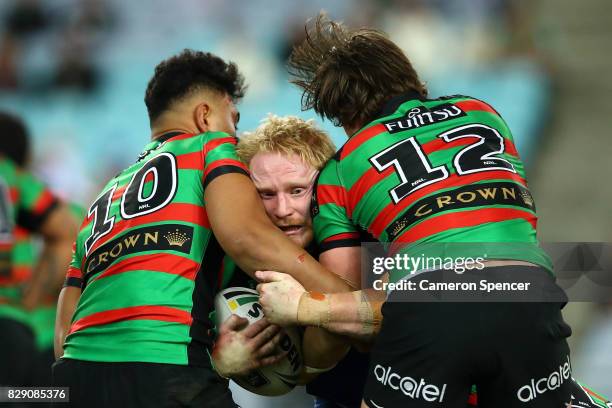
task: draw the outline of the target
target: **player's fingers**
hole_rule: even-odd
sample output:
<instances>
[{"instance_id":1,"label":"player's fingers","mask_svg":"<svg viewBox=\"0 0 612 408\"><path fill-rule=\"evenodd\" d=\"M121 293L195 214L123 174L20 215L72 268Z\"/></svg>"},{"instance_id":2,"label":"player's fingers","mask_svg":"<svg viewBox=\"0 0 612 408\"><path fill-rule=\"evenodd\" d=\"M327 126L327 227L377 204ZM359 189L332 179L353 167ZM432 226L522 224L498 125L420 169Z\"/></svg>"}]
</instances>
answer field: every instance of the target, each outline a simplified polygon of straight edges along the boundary
<instances>
[{"instance_id":1,"label":"player's fingers","mask_svg":"<svg viewBox=\"0 0 612 408\"><path fill-rule=\"evenodd\" d=\"M270 357L271 356L284 354L285 353L279 345L282 339L285 334L283 332L279 332L278 334L274 336L271 340L265 343L257 350L255 354L260 358Z\"/></svg>"},{"instance_id":2,"label":"player's fingers","mask_svg":"<svg viewBox=\"0 0 612 408\"><path fill-rule=\"evenodd\" d=\"M270 342L275 342L275 337L279 335L281 331L281 327L274 325L270 325L265 329L261 331L258 335L252 338L252 346L256 350L260 349L265 343Z\"/></svg>"},{"instance_id":3,"label":"player's fingers","mask_svg":"<svg viewBox=\"0 0 612 408\"><path fill-rule=\"evenodd\" d=\"M237 331L241 330L248 325L248 319L237 316L239 315L232 314L229 318L224 321L219 328L219 332Z\"/></svg>"},{"instance_id":4,"label":"player's fingers","mask_svg":"<svg viewBox=\"0 0 612 408\"><path fill-rule=\"evenodd\" d=\"M283 357L287 355L288 351L283 350L280 344L286 333L281 330L278 334L274 336L271 340L260 347L258 351L254 353L258 359L261 359L270 357L279 356Z\"/></svg>"},{"instance_id":5,"label":"player's fingers","mask_svg":"<svg viewBox=\"0 0 612 408\"><path fill-rule=\"evenodd\" d=\"M283 352L280 354L276 355L262 358L258 360L260 368L261 367L271 365L276 363L280 361L287 356L287 352Z\"/></svg>"},{"instance_id":6,"label":"player's fingers","mask_svg":"<svg viewBox=\"0 0 612 408\"><path fill-rule=\"evenodd\" d=\"M281 281L286 275L286 274L278 272L272 271L256 271L255 274L256 278L261 282L270 282Z\"/></svg>"},{"instance_id":7,"label":"player's fingers","mask_svg":"<svg viewBox=\"0 0 612 408\"><path fill-rule=\"evenodd\" d=\"M270 323L265 317L249 325L243 332L244 336L250 338L257 336L260 332L269 327L271 323Z\"/></svg>"}]
</instances>

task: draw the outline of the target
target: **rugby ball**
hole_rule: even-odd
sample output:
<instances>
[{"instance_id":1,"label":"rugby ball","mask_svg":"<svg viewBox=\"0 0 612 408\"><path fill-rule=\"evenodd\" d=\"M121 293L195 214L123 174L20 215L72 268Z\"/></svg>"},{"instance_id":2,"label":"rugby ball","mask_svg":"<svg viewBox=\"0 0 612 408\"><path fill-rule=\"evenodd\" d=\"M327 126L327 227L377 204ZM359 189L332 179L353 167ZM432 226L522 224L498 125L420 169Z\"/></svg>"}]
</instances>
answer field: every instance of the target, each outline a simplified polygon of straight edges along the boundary
<instances>
[{"instance_id":1,"label":"rugby ball","mask_svg":"<svg viewBox=\"0 0 612 408\"><path fill-rule=\"evenodd\" d=\"M288 327L283 329L285 333L282 338L279 347L287 353L286 357L275 364L260 368L243 377L231 378L243 388L258 395L275 396L286 394L296 386L299 375L302 370L303 362L300 331L295 327ZM242 287L230 287L218 293L215 298L216 320L217 327L233 314L249 319L249 325L264 317L263 307L258 303L259 297L258 291Z\"/></svg>"}]
</instances>

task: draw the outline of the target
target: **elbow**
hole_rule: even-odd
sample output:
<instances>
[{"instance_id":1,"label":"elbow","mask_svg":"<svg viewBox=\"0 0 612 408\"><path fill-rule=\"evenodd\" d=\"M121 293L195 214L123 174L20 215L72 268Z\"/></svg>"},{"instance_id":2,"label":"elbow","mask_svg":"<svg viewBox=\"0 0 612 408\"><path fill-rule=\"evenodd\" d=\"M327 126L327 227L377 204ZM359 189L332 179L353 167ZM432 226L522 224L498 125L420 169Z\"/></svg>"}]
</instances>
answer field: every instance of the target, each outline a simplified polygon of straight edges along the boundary
<instances>
[{"instance_id":1,"label":"elbow","mask_svg":"<svg viewBox=\"0 0 612 408\"><path fill-rule=\"evenodd\" d=\"M40 231L45 240L49 243L60 243L69 242L71 244L76 238L79 226L76 218L69 213L66 207L61 207L51 215Z\"/></svg>"},{"instance_id":2,"label":"elbow","mask_svg":"<svg viewBox=\"0 0 612 408\"><path fill-rule=\"evenodd\" d=\"M77 220L72 216L68 216L70 217L65 217L62 223L62 228L58 230L57 239L61 241L66 241L71 243L75 240L78 233L79 227Z\"/></svg>"},{"instance_id":3,"label":"elbow","mask_svg":"<svg viewBox=\"0 0 612 408\"><path fill-rule=\"evenodd\" d=\"M226 239L223 245L228 253L234 258L238 258L242 257L247 256L253 252L257 242L258 234L254 231L246 230L240 231L240 233Z\"/></svg>"}]
</instances>

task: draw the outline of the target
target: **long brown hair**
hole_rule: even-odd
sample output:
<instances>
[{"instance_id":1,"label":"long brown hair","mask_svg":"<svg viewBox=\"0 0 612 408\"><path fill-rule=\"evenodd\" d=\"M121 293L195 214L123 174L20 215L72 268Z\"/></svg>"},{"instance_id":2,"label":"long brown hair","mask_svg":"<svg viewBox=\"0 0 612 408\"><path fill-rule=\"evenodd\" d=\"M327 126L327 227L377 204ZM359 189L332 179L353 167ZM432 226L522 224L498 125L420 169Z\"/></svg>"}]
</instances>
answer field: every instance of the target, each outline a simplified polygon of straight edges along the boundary
<instances>
[{"instance_id":1,"label":"long brown hair","mask_svg":"<svg viewBox=\"0 0 612 408\"><path fill-rule=\"evenodd\" d=\"M374 29L366 28L350 30L339 22L329 20L325 14L319 14L312 28L306 27L306 39L294 48L288 63L291 82L303 89L302 100L302 110L313 108L320 115L329 119L337 126L363 126L375 118L387 100L410 91L416 92L425 98L427 90L403 51L382 32Z\"/></svg>"}]
</instances>

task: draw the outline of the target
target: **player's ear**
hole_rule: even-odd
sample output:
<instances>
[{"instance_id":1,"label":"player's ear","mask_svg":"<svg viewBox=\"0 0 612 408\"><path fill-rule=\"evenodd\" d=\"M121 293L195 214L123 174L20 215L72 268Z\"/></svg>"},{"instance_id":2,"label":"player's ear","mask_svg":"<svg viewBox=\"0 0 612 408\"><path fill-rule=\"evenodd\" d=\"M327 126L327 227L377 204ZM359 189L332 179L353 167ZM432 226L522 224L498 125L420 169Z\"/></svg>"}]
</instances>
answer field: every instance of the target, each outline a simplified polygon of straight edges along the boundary
<instances>
[{"instance_id":1,"label":"player's ear","mask_svg":"<svg viewBox=\"0 0 612 408\"><path fill-rule=\"evenodd\" d=\"M207 102L202 102L196 106L194 113L195 117L194 118L196 125L201 133L203 133L209 130L209 122L211 107Z\"/></svg>"}]
</instances>

